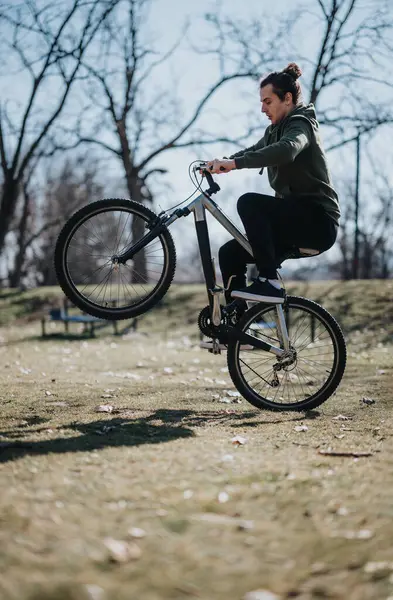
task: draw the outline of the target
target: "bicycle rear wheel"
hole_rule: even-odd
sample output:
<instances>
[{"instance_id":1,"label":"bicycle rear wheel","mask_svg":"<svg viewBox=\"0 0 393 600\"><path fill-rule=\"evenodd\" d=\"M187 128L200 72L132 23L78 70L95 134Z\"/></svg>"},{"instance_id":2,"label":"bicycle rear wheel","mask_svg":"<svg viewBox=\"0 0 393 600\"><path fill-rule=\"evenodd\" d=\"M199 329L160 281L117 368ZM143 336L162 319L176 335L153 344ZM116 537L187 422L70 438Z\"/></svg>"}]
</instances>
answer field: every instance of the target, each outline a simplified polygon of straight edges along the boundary
<instances>
[{"instance_id":1,"label":"bicycle rear wheel","mask_svg":"<svg viewBox=\"0 0 393 600\"><path fill-rule=\"evenodd\" d=\"M116 320L131 318L144 313L157 304L167 291L173 279L176 265L176 253L172 237L166 229L130 260L121 265L112 259L144 236L147 232L146 225L156 218L156 214L140 203L123 199L105 199L87 205L73 215L65 225L58 238L55 250L55 269L59 284L68 298L81 309L94 316L105 319Z\"/></svg>"},{"instance_id":2,"label":"bicycle rear wheel","mask_svg":"<svg viewBox=\"0 0 393 600\"><path fill-rule=\"evenodd\" d=\"M239 341L229 343L227 357L229 373L236 388L255 407L273 410L310 410L322 404L334 393L342 378L346 363L346 346L342 332L337 322L326 310L316 303L304 298L288 296L284 307L284 311L290 343L290 359L286 362L271 353L256 349L242 350ZM275 306L258 303L246 312L237 326L244 332L277 347L281 347L277 325L277 314Z\"/></svg>"}]
</instances>

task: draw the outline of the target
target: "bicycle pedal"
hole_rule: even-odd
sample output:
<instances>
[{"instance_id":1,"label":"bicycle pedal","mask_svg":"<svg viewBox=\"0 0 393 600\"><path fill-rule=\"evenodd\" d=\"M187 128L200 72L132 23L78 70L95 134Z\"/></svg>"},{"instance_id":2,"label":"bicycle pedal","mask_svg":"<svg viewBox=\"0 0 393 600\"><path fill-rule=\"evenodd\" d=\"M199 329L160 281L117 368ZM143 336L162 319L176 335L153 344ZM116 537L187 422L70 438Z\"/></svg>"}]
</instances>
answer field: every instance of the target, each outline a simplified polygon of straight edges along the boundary
<instances>
[{"instance_id":1,"label":"bicycle pedal","mask_svg":"<svg viewBox=\"0 0 393 600\"><path fill-rule=\"evenodd\" d=\"M226 350L227 348L225 344L218 343L214 344L213 340L209 341L204 341L200 342L199 347L203 349L207 349L210 353L216 354L220 354L222 350Z\"/></svg>"}]
</instances>

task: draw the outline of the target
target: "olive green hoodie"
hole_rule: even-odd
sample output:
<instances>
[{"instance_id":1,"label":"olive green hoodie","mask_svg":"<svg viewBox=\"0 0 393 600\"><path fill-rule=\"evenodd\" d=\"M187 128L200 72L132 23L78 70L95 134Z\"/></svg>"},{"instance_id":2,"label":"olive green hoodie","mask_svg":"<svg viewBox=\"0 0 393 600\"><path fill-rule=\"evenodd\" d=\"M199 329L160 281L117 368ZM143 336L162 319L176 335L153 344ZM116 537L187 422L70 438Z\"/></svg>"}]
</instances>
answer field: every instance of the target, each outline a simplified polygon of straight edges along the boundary
<instances>
[{"instance_id":1,"label":"olive green hoodie","mask_svg":"<svg viewBox=\"0 0 393 600\"><path fill-rule=\"evenodd\" d=\"M235 158L236 169L249 168L262 168L267 167L270 185L276 192L276 196L281 197L292 195L299 197L309 198L323 206L328 214L338 223L340 212L338 198L331 182L325 154L322 147L319 132L319 128L313 104L306 105L299 105L280 122L267 128L263 138L253 146L234 154L229 158Z\"/></svg>"}]
</instances>

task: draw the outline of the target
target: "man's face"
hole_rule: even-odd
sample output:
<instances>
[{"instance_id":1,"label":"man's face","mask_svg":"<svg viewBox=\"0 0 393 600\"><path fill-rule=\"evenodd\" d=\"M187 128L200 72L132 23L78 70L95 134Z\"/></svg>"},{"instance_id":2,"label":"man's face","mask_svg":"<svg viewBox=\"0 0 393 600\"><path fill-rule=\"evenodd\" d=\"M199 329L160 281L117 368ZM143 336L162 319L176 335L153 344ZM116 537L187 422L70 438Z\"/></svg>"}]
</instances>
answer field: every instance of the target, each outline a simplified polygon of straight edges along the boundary
<instances>
[{"instance_id":1,"label":"man's face","mask_svg":"<svg viewBox=\"0 0 393 600\"><path fill-rule=\"evenodd\" d=\"M283 102L274 92L272 84L269 84L260 89L261 107L262 113L265 113L273 125L279 123L293 108L293 104L291 100L292 96L291 94L287 94L288 98L284 98Z\"/></svg>"}]
</instances>

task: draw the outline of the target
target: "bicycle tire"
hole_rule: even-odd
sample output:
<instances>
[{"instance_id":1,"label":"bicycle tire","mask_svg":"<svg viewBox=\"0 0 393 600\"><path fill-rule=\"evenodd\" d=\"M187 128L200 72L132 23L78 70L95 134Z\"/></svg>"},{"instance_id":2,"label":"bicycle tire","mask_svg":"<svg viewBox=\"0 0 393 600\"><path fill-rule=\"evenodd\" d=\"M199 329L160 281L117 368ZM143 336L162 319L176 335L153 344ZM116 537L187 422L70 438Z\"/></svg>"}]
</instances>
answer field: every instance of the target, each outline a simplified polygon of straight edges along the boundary
<instances>
[{"instance_id":1,"label":"bicycle tire","mask_svg":"<svg viewBox=\"0 0 393 600\"><path fill-rule=\"evenodd\" d=\"M59 234L54 252L54 264L58 283L69 300L82 310L95 317L110 320L121 320L135 317L146 312L157 304L169 289L174 277L176 265L176 252L173 239L167 228L150 244L158 244L156 252L162 253L162 270L152 288L146 291L150 284L147 280L141 283L129 284L127 278L131 277L132 268L127 265L111 267L110 251L108 237L108 226L106 230L106 243L99 247L101 252L100 259L104 266L98 267L96 271L106 268L109 274L105 276L105 285L108 289L108 280L118 272L118 306L114 305L116 300L105 300L105 294L101 304L87 295L88 284L84 281L80 285L85 287L80 290L77 282L73 280L71 273L72 251L76 257L74 261L84 259L83 252L76 254L77 250L70 250L71 243L75 243L77 248L79 239L87 245L92 239L96 247L99 243L97 231L93 228L93 233L88 239L81 229L83 227L88 229L89 221L95 217L111 222L111 228L117 227L115 243L124 244L125 235L131 236L130 231L135 219L141 219L140 226L145 225L156 218L156 214L145 206L135 201L124 199L111 198L97 201L87 205L72 215ZM133 289L135 297L125 300L128 304L120 306L120 293L125 297L129 287ZM130 220L128 227L120 224L123 212L125 221ZM129 270L125 272L126 281L121 273L123 267ZM117 226L114 219L119 212ZM111 286L109 293L114 297ZM95 281L92 285L97 288Z\"/></svg>"},{"instance_id":2,"label":"bicycle tire","mask_svg":"<svg viewBox=\"0 0 393 600\"><path fill-rule=\"evenodd\" d=\"M235 386L245 399L257 408L279 411L306 411L316 408L326 401L336 390L344 374L346 363L346 345L342 330L332 315L325 309L315 302L305 298L288 296L284 305L284 312L289 322L291 314L293 322L288 328L290 343L292 335L294 345L299 338L296 366L283 372L288 375L280 375L281 379L276 388L274 398L264 395L255 389L258 384L264 389L273 388L273 379L270 383L265 372L262 376L262 370L267 367L267 360L277 363L277 357L271 353L253 349L251 353L244 352L240 355L240 342L229 341L227 359L229 373ZM275 306L259 303L247 310L236 327L253 334L253 324L261 323L256 335L267 340L274 345L280 344L277 334L277 329L274 321L264 321L275 312ZM306 379L305 375L307 366L316 368L317 358L330 355L322 350L323 345L317 342L325 338L315 336L315 320L317 320L323 332L327 332L332 344L332 364L328 373L327 368L327 359L324 358L314 379L323 378L326 369L326 379L319 388L308 395L304 393L305 388L316 386L316 381ZM299 331L302 313L311 317L311 329L314 327L311 343L305 345L305 329ZM285 402L282 395L277 397L278 391L283 395L286 382L290 388L304 397L294 402ZM258 382L251 384L246 376L249 372L245 369L250 369L251 377ZM259 333L265 329L268 323L270 328L269 333ZM298 339L294 332L296 323ZM301 312L296 320L296 311ZM270 359L261 359L262 354ZM302 338L303 347L299 346ZM308 355L303 351L308 350ZM298 366L300 360L302 366Z\"/></svg>"}]
</instances>

